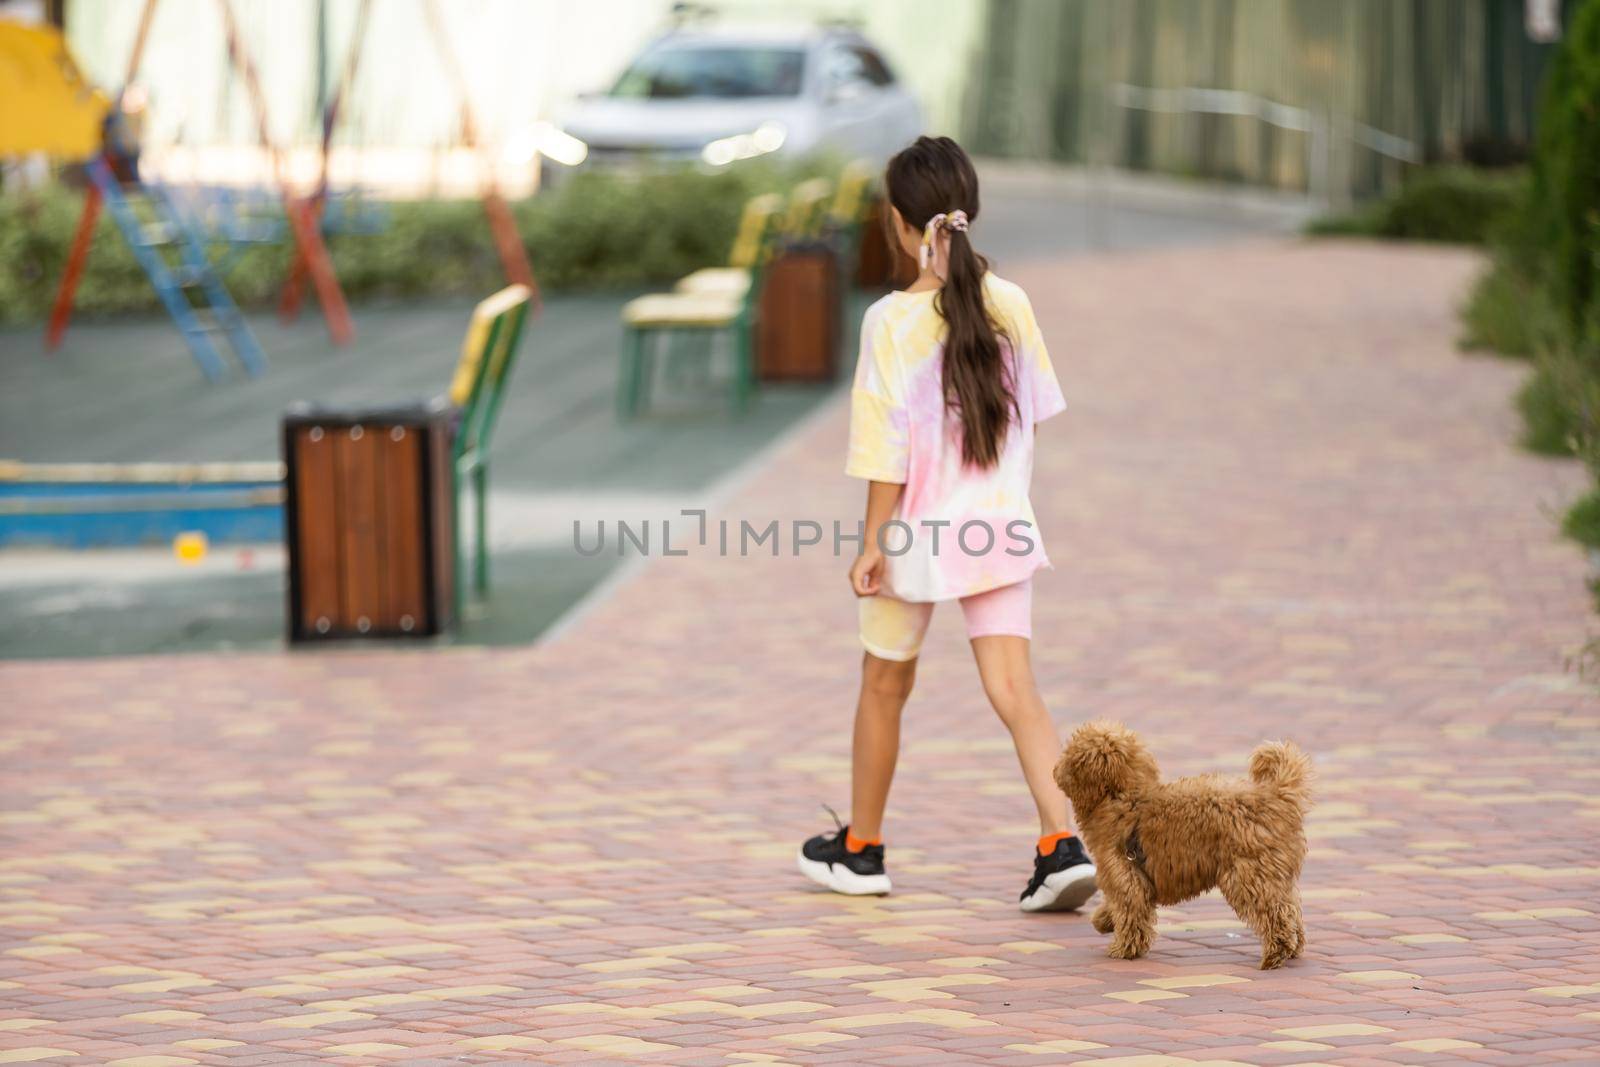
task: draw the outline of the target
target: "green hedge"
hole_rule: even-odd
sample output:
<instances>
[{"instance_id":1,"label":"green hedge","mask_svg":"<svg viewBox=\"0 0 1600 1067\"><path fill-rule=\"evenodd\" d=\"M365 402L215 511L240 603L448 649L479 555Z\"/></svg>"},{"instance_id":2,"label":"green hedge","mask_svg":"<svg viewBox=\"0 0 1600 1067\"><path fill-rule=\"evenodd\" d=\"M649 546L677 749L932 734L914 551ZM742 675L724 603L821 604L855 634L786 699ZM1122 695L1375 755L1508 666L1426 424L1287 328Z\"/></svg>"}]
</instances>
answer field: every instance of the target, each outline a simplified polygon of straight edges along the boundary
<instances>
[{"instance_id":1,"label":"green hedge","mask_svg":"<svg viewBox=\"0 0 1600 1067\"><path fill-rule=\"evenodd\" d=\"M693 270L725 261L744 201L755 193L783 189L805 175L830 171L830 161L815 161L793 168L747 164L712 173L690 168L631 175L583 173L512 207L540 285L550 289L632 286L667 283ZM379 234L333 235L328 243L341 284L351 301L485 294L505 284L480 203L473 201L419 201L388 204L388 223ZM82 205L82 194L58 186L37 193L0 195L0 323L40 322L48 313ZM157 309L154 292L109 219L102 217L76 301L78 313L94 315ZM233 294L245 306L269 306L276 298L288 265L289 249L282 245L251 245L233 264L226 279Z\"/></svg>"},{"instance_id":2,"label":"green hedge","mask_svg":"<svg viewBox=\"0 0 1600 1067\"><path fill-rule=\"evenodd\" d=\"M1548 72L1530 178L1512 213L1493 229L1493 263L1465 307L1466 341L1533 358L1534 370L1517 400L1525 422L1524 444L1538 451L1564 451L1580 457L1597 487L1569 508L1562 523L1566 535L1590 547L1600 546L1600 0L1579 0L1570 9L1566 33ZM1590 667L1600 661L1599 646L1590 650ZM1600 598L1600 585L1590 584Z\"/></svg>"},{"instance_id":3,"label":"green hedge","mask_svg":"<svg viewBox=\"0 0 1600 1067\"><path fill-rule=\"evenodd\" d=\"M1525 176L1518 170L1487 170L1456 165L1422 169L1410 175L1398 193L1363 206L1352 213L1322 217L1309 224L1306 231L1314 235L1353 236L1474 244L1485 244L1497 225L1514 209Z\"/></svg>"}]
</instances>

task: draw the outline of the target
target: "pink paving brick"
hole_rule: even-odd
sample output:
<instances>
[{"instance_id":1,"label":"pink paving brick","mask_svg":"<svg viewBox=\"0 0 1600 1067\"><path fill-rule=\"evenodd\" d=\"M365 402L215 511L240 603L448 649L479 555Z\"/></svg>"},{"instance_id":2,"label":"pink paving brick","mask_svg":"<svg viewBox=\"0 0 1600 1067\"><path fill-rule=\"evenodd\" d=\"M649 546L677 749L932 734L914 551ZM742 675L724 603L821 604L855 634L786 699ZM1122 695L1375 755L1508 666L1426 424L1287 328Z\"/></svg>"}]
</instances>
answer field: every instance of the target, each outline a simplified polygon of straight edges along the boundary
<instances>
[{"instance_id":1,"label":"pink paving brick","mask_svg":"<svg viewBox=\"0 0 1600 1067\"><path fill-rule=\"evenodd\" d=\"M815 891L792 870L793 847L820 826L817 804L848 800L848 728L859 652L841 562L827 556L658 559L554 644L522 650L382 651L5 664L7 714L0 750L0 1060L74 1052L81 1064L152 1055L207 1064L447 1062L1055 1063L1149 1054L1262 1063L1590 1062L1600 1058L1600 702L1562 663L1591 631L1581 555L1557 539L1549 515L1582 486L1575 466L1519 454L1509 405L1521 368L1456 353L1453 311L1478 263L1459 252L1294 242L1021 265L1072 407L1042 432L1035 497L1058 570L1038 579L1034 653L1044 692L1063 727L1090 716L1118 716L1145 734L1168 774L1237 769L1262 737L1291 736L1314 754L1321 780L1305 889L1308 955L1279 973L1255 971L1256 944L1215 897L1169 911L1149 959L1115 962L1081 916L1025 917L1014 909L1032 839L1031 812L1002 729L986 709L954 614L941 611L926 647L887 830L897 895L850 902ZM727 518L855 520L862 490L841 476L845 411L839 406L787 446L722 512Z\"/></svg>"}]
</instances>

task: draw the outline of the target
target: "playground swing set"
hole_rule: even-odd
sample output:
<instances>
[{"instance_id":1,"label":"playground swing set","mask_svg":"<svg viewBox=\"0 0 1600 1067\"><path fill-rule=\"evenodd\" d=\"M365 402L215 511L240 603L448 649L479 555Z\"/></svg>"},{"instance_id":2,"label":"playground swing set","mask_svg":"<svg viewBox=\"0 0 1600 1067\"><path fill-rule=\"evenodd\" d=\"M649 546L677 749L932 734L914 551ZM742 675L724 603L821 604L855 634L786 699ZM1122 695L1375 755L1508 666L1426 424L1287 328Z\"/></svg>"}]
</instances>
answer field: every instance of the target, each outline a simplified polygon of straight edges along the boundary
<instances>
[{"instance_id":1,"label":"playground swing set","mask_svg":"<svg viewBox=\"0 0 1600 1067\"><path fill-rule=\"evenodd\" d=\"M323 237L334 232L371 232L382 223L376 212L358 208L354 197L332 193L328 174L332 140L358 70L369 21L371 0L361 0L336 90L322 109L320 175L312 193L300 196L289 181L283 152L271 138L265 97L256 66L246 50L230 0L217 0L230 67L246 88L260 146L268 158L275 194L223 187L182 190L168 183L144 180L139 171L139 147L127 123L123 104L139 70L158 3L144 0L123 83L105 115L99 149L84 163L89 186L46 330L45 345L52 352L62 343L101 211L107 210L208 381L219 382L229 375L216 338L224 338L247 375L257 376L265 372L267 359L225 285L226 269L247 244L281 243L286 230L292 238L295 253L277 305L281 321L292 321L300 310L307 282L316 296L334 345L348 345L356 331ZM485 166L481 201L508 281L528 288L537 312L538 287L511 212L495 184L492 166ZM460 101L462 135L469 148L482 152L479 128L464 75L449 44L436 0L420 0L445 70ZM224 244L222 260L213 263L207 246Z\"/></svg>"},{"instance_id":2,"label":"playground swing set","mask_svg":"<svg viewBox=\"0 0 1600 1067\"><path fill-rule=\"evenodd\" d=\"M287 463L184 464L154 463L30 464L0 460L0 544L122 544L172 540L184 559L199 558L208 539L254 541L286 536L291 563L290 638L441 633L460 617L469 583L481 597L488 592L487 484L492 433L527 317L538 309L537 287L509 208L485 166L484 207L510 286L479 304L472 316L454 377L445 393L427 404L362 412L296 408L284 420ZM293 238L296 256L278 304L282 318L293 317L309 281L336 344L350 340L354 328L321 236L372 223L330 188L328 158L340 111L357 71L371 1L362 0L336 92L323 111L321 172L314 192L301 198L290 187L282 154L269 139L263 91L228 0L218 0L231 67L245 84L276 186L276 196L261 190L186 188L140 179L137 142L123 121L123 105L150 32L157 0L145 0L123 88L111 102L82 80L58 31L0 23L0 90L13 82L28 96L27 121L0 122L0 148L86 161L90 184L46 337L50 348L60 345L101 210L109 212L209 380L227 374L214 335L224 335L247 373L260 374L267 363L221 279L238 245ZM421 0L447 72L460 95L463 139L482 152L479 126L434 0ZM385 420L394 412L421 412L417 435ZM318 498L316 474L333 470L339 480L332 498ZM474 494L471 574L464 519L467 493ZM309 414L322 425L306 430L304 449L290 429ZM227 244L219 268L206 254L217 242ZM373 447L380 442L406 442L394 453Z\"/></svg>"}]
</instances>

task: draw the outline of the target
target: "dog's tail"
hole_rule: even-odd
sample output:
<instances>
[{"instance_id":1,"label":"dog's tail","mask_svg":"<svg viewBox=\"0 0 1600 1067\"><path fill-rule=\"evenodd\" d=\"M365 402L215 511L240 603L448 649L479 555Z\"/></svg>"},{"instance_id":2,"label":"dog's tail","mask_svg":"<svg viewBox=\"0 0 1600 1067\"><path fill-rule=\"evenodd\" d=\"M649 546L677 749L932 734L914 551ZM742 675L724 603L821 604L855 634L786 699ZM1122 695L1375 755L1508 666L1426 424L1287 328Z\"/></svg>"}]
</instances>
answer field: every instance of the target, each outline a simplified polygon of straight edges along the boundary
<instances>
[{"instance_id":1,"label":"dog's tail","mask_svg":"<svg viewBox=\"0 0 1600 1067\"><path fill-rule=\"evenodd\" d=\"M1311 808L1311 783L1313 772L1309 757L1291 741L1265 742L1253 751L1250 761L1250 777L1258 784L1272 786L1295 802L1303 813Z\"/></svg>"}]
</instances>

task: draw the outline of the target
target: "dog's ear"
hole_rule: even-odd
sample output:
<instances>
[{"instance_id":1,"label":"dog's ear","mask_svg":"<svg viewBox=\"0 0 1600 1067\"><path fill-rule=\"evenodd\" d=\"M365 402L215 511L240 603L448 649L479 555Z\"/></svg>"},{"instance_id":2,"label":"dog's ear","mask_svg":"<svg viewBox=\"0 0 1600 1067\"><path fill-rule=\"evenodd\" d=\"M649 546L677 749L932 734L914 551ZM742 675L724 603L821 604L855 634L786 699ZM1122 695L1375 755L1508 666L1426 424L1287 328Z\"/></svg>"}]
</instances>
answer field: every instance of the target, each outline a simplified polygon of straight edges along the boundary
<instances>
[{"instance_id":1,"label":"dog's ear","mask_svg":"<svg viewBox=\"0 0 1600 1067\"><path fill-rule=\"evenodd\" d=\"M1136 735L1121 724L1097 721L1081 725L1070 738L1055 771L1056 781L1071 800L1081 819L1105 799L1159 781L1159 773L1155 762Z\"/></svg>"}]
</instances>

